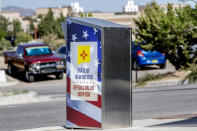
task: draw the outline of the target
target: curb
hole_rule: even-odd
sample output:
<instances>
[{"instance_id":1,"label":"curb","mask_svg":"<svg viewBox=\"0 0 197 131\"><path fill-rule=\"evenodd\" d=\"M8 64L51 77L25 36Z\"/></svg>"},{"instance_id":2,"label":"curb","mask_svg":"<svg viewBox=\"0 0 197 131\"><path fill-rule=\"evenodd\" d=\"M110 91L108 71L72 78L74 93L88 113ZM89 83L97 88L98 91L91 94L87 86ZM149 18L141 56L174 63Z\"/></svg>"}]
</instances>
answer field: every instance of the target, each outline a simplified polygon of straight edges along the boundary
<instances>
[{"instance_id":1,"label":"curb","mask_svg":"<svg viewBox=\"0 0 197 131\"><path fill-rule=\"evenodd\" d=\"M175 80L173 81L159 81L151 82L147 82L147 87L151 87L162 86L174 86L178 85L181 81L182 80Z\"/></svg>"},{"instance_id":2,"label":"curb","mask_svg":"<svg viewBox=\"0 0 197 131\"><path fill-rule=\"evenodd\" d=\"M141 88L145 87L143 88L150 87L157 87L160 86L158 87L172 86L176 86L185 85L189 84L189 81L187 80L183 83L182 84L182 80L172 80L174 81L170 80L172 81L156 81L146 82L146 85L142 86L138 86ZM132 86L133 87L137 86L137 83L133 83Z\"/></svg>"}]
</instances>

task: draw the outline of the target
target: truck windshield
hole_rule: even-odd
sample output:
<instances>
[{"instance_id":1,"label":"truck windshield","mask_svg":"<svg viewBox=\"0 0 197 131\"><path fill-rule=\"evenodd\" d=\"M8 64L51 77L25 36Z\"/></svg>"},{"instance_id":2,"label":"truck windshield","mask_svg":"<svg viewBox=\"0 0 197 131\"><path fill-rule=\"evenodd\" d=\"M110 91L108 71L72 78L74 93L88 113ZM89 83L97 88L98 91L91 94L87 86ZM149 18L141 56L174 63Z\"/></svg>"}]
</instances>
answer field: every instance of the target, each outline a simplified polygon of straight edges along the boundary
<instances>
[{"instance_id":1,"label":"truck windshield","mask_svg":"<svg viewBox=\"0 0 197 131\"><path fill-rule=\"evenodd\" d=\"M25 49L27 54L25 55L29 56L33 56L44 55L48 55L52 54L50 48L46 46L41 46L37 47L29 47Z\"/></svg>"}]
</instances>

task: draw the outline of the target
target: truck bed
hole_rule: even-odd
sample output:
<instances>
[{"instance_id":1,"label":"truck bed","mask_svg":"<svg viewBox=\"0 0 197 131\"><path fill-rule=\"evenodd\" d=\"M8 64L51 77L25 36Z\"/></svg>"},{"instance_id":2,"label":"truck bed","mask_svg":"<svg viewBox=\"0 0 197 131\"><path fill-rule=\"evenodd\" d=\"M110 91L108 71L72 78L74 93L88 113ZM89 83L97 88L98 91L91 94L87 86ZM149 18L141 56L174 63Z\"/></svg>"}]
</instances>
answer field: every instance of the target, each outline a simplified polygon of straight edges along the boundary
<instances>
[{"instance_id":1,"label":"truck bed","mask_svg":"<svg viewBox=\"0 0 197 131\"><path fill-rule=\"evenodd\" d=\"M17 51L8 51L4 52L5 65L6 64L10 61L15 57L15 52Z\"/></svg>"}]
</instances>

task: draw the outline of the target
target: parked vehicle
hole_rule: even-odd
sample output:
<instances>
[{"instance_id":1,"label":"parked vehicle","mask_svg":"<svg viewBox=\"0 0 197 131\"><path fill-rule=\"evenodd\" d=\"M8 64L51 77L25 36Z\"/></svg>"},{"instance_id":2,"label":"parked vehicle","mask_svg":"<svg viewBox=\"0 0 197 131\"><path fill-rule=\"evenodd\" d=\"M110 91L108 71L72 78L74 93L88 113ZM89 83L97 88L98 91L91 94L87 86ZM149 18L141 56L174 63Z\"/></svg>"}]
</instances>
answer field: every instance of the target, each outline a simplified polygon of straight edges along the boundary
<instances>
[{"instance_id":1,"label":"parked vehicle","mask_svg":"<svg viewBox=\"0 0 197 131\"><path fill-rule=\"evenodd\" d=\"M67 62L66 57L66 46L64 46L66 45L62 46L58 49L57 50L57 51L53 53L56 54L58 58L60 58L64 63L64 71L66 71L66 60Z\"/></svg>"},{"instance_id":2,"label":"parked vehicle","mask_svg":"<svg viewBox=\"0 0 197 131\"><path fill-rule=\"evenodd\" d=\"M197 44L195 44L192 46L191 47L189 50L189 58L191 59L195 59L197 55Z\"/></svg>"},{"instance_id":3,"label":"parked vehicle","mask_svg":"<svg viewBox=\"0 0 197 131\"><path fill-rule=\"evenodd\" d=\"M132 67L134 70L139 69L140 69L145 66L150 65L157 65L161 67L159 68L165 68L166 66L166 57L164 53L161 53L157 51L149 51L142 49L139 45L135 45L133 41L132 46Z\"/></svg>"},{"instance_id":4,"label":"parked vehicle","mask_svg":"<svg viewBox=\"0 0 197 131\"><path fill-rule=\"evenodd\" d=\"M17 50L15 51L9 51L4 53L5 61L6 64L8 64L8 74L13 75L15 75L18 70L23 71L25 76L25 79L30 82L32 82L35 80L35 76L44 75L55 74L57 79L63 79L63 70L64 68L63 61L55 56L56 55L53 55L51 50L46 44L42 43L32 43L30 44L24 44L18 45Z\"/></svg>"}]
</instances>

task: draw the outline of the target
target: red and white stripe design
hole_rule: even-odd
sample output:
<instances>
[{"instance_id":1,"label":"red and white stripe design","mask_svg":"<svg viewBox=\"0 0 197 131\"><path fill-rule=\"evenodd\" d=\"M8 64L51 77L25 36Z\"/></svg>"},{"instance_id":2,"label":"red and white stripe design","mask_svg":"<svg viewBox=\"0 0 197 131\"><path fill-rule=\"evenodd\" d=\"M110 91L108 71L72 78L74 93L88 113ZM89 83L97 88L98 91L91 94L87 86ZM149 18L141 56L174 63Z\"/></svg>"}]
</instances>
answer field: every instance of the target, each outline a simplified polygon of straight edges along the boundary
<instances>
[{"instance_id":1,"label":"red and white stripe design","mask_svg":"<svg viewBox=\"0 0 197 131\"><path fill-rule=\"evenodd\" d=\"M80 127L101 128L101 92L100 87L101 89L101 83L99 83L98 96L98 101L94 101L74 100L69 99L71 98L71 87L70 70L70 64L67 60L67 117L66 126L69 127L77 128Z\"/></svg>"}]
</instances>

